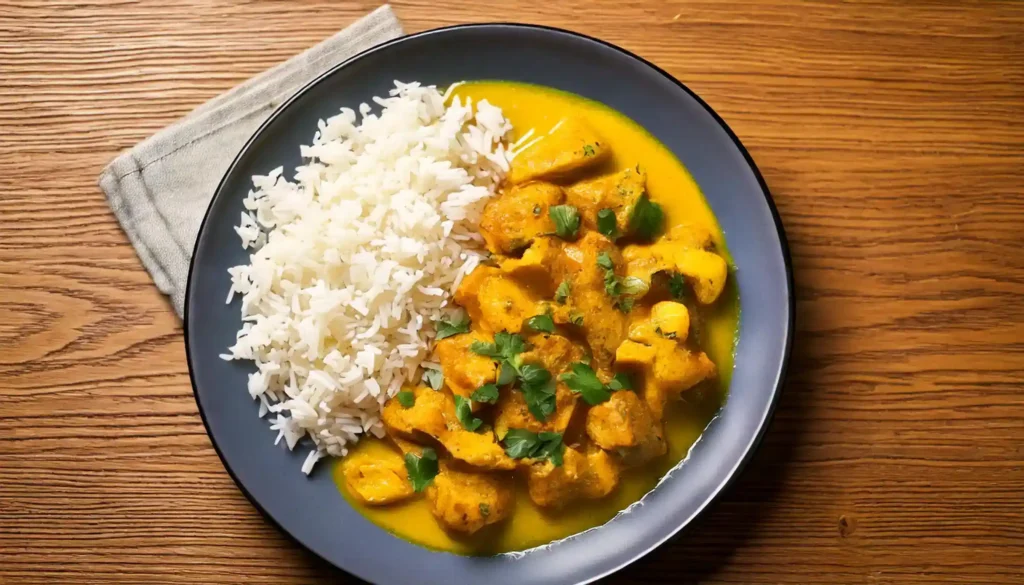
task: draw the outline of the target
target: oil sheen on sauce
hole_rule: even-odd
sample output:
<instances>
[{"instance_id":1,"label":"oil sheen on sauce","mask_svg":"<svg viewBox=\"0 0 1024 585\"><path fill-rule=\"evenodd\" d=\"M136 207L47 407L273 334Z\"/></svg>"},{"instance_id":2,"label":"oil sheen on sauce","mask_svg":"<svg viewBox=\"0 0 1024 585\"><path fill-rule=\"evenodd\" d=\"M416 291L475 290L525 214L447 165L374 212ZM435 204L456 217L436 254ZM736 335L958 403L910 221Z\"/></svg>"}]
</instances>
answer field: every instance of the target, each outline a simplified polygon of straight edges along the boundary
<instances>
[{"instance_id":1,"label":"oil sheen on sauce","mask_svg":"<svg viewBox=\"0 0 1024 585\"><path fill-rule=\"evenodd\" d=\"M684 400L672 404L666 416L665 433L669 447L667 455L643 467L624 471L617 491L599 502L582 500L557 513L542 510L531 503L523 482L518 486L514 514L505 522L488 527L469 538L445 533L432 516L424 497L396 505L376 508L361 505L348 494L337 462L334 467L335 482L348 501L372 522L402 538L432 548L459 554L484 555L529 549L601 525L651 490L665 473L681 461L723 402L731 376L739 314L739 298L732 280L717 303L709 310L701 336L701 346L718 367L719 377L714 387L684 393ZM579 96L539 86L501 81L478 81L459 85L454 94L477 101L484 99L501 108L514 127L513 141L532 127L537 137L545 134L560 120L569 116L582 116L610 143L614 157L605 170L609 172L641 164L648 173L647 189L650 197L664 208L667 228L684 223L697 223L714 227L719 252L729 259L723 235L699 188L682 163L655 138L633 121L613 109ZM370 438L362 440L353 450L370 454L392 448L381 440Z\"/></svg>"}]
</instances>

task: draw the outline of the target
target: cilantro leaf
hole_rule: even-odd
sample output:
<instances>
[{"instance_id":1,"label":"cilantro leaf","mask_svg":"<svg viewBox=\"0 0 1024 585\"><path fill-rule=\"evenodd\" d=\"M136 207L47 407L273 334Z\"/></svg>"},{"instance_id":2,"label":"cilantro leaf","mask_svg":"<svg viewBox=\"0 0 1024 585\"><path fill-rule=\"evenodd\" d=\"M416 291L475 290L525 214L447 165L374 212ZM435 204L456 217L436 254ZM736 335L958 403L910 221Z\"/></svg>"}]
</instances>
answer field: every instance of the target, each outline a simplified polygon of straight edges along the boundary
<instances>
[{"instance_id":1,"label":"cilantro leaf","mask_svg":"<svg viewBox=\"0 0 1024 585\"><path fill-rule=\"evenodd\" d=\"M496 403L499 397L499 388L494 384L486 384L476 389L471 395L471 399L478 402L490 404Z\"/></svg>"},{"instance_id":2,"label":"cilantro leaf","mask_svg":"<svg viewBox=\"0 0 1024 585\"><path fill-rule=\"evenodd\" d=\"M606 270L614 270L614 263L610 256L607 252L602 252L597 255L597 262L598 266Z\"/></svg>"},{"instance_id":3,"label":"cilantro leaf","mask_svg":"<svg viewBox=\"0 0 1024 585\"><path fill-rule=\"evenodd\" d=\"M571 324L578 326L582 326L584 322L583 314L575 313L570 314L569 320Z\"/></svg>"},{"instance_id":4,"label":"cilantro leaf","mask_svg":"<svg viewBox=\"0 0 1024 585\"><path fill-rule=\"evenodd\" d=\"M611 391L629 390L633 389L632 381L628 374L620 372L616 374L607 386Z\"/></svg>"},{"instance_id":5,"label":"cilantro leaf","mask_svg":"<svg viewBox=\"0 0 1024 585\"><path fill-rule=\"evenodd\" d=\"M476 431L481 425L483 421L472 414L472 401L456 394L454 398L456 406L456 415L459 421L466 430L471 431Z\"/></svg>"},{"instance_id":6,"label":"cilantro leaf","mask_svg":"<svg viewBox=\"0 0 1024 585\"><path fill-rule=\"evenodd\" d=\"M429 368L425 368L422 379L434 390L439 390L443 387L444 381L443 372L439 369Z\"/></svg>"},{"instance_id":7,"label":"cilantro leaf","mask_svg":"<svg viewBox=\"0 0 1024 585\"><path fill-rule=\"evenodd\" d=\"M534 330L534 331L546 333L554 333L555 327L551 314L543 314L532 317L527 320L527 326Z\"/></svg>"},{"instance_id":8,"label":"cilantro leaf","mask_svg":"<svg viewBox=\"0 0 1024 585\"><path fill-rule=\"evenodd\" d=\"M435 329L436 333L435 340L438 341L455 335L469 332L470 328L470 320L468 315L464 315L458 320L454 321L442 318L435 321Z\"/></svg>"},{"instance_id":9,"label":"cilantro leaf","mask_svg":"<svg viewBox=\"0 0 1024 585\"><path fill-rule=\"evenodd\" d=\"M640 197L635 206L629 220L628 232L632 235L640 239L647 240L653 240L662 230L664 219L664 214L660 205L650 201L646 193Z\"/></svg>"},{"instance_id":10,"label":"cilantro leaf","mask_svg":"<svg viewBox=\"0 0 1024 585\"><path fill-rule=\"evenodd\" d=\"M409 453L405 454L404 459L406 469L415 492L421 492L431 483L438 472L438 462L436 452L431 448L425 448L419 456L413 453Z\"/></svg>"},{"instance_id":11,"label":"cilantro leaf","mask_svg":"<svg viewBox=\"0 0 1024 585\"><path fill-rule=\"evenodd\" d=\"M562 465L565 446L560 433L548 432L535 433L524 429L509 429L503 440L505 444L505 452L509 457L519 459L523 458L548 459L557 467Z\"/></svg>"},{"instance_id":12,"label":"cilantro leaf","mask_svg":"<svg viewBox=\"0 0 1024 585\"><path fill-rule=\"evenodd\" d=\"M620 234L616 222L616 217L613 210L605 208L598 211L597 216L597 226L598 232L613 240L619 237Z\"/></svg>"},{"instance_id":13,"label":"cilantro leaf","mask_svg":"<svg viewBox=\"0 0 1024 585\"><path fill-rule=\"evenodd\" d=\"M539 421L543 422L556 410L556 386L554 378L545 368L531 364L525 364L520 368L521 390L529 411Z\"/></svg>"},{"instance_id":14,"label":"cilantro leaf","mask_svg":"<svg viewBox=\"0 0 1024 585\"><path fill-rule=\"evenodd\" d=\"M560 238L564 240L572 240L576 237L580 224L580 217L577 208L571 205L559 205L548 208L549 215L555 225L555 234Z\"/></svg>"},{"instance_id":15,"label":"cilantro leaf","mask_svg":"<svg viewBox=\"0 0 1024 585\"><path fill-rule=\"evenodd\" d=\"M515 381L517 374L515 367L507 361L503 360L499 365L499 369L496 382L499 385L506 385Z\"/></svg>"},{"instance_id":16,"label":"cilantro leaf","mask_svg":"<svg viewBox=\"0 0 1024 585\"><path fill-rule=\"evenodd\" d=\"M569 281L565 280L560 284L556 290L554 299L560 304L564 304L571 292L571 285Z\"/></svg>"},{"instance_id":17,"label":"cilantro leaf","mask_svg":"<svg viewBox=\"0 0 1024 585\"><path fill-rule=\"evenodd\" d=\"M625 313L629 313L632 309L635 303L635 298L631 297L621 297L615 304L616 308L618 308L621 312Z\"/></svg>"},{"instance_id":18,"label":"cilantro leaf","mask_svg":"<svg viewBox=\"0 0 1024 585\"><path fill-rule=\"evenodd\" d=\"M410 408L414 406L415 402L415 396L413 392L409 391L400 391L395 396L400 404L404 408Z\"/></svg>"},{"instance_id":19,"label":"cilantro leaf","mask_svg":"<svg viewBox=\"0 0 1024 585\"><path fill-rule=\"evenodd\" d=\"M471 344L470 349L473 353L491 358L497 361L504 360L515 366L519 363L518 355L524 351L526 346L525 340L517 334L511 334L504 331L495 334L493 343L475 341Z\"/></svg>"},{"instance_id":20,"label":"cilantro leaf","mask_svg":"<svg viewBox=\"0 0 1024 585\"><path fill-rule=\"evenodd\" d=\"M485 518L489 516L490 512L490 507L488 503L479 502L478 506L481 516Z\"/></svg>"},{"instance_id":21,"label":"cilantro leaf","mask_svg":"<svg viewBox=\"0 0 1024 585\"><path fill-rule=\"evenodd\" d=\"M669 278L668 285L670 293L673 299L679 300L683 300L686 296L687 289L685 280L683 276L676 272L672 272Z\"/></svg>"},{"instance_id":22,"label":"cilantro leaf","mask_svg":"<svg viewBox=\"0 0 1024 585\"><path fill-rule=\"evenodd\" d=\"M629 291L641 291L646 290L646 283L637 278L619 279L614 270L614 262L606 251L597 255L597 265L605 271L604 284L606 294L612 298L617 309L624 313L629 313L632 309L635 302L635 298L622 296L628 294L636 294Z\"/></svg>"},{"instance_id":23,"label":"cilantro leaf","mask_svg":"<svg viewBox=\"0 0 1024 585\"><path fill-rule=\"evenodd\" d=\"M580 394L584 401L591 405L599 404L610 399L610 392L597 376L593 369L587 364L577 362L570 366L570 371L562 374L560 378L572 392Z\"/></svg>"},{"instance_id":24,"label":"cilantro leaf","mask_svg":"<svg viewBox=\"0 0 1024 585\"><path fill-rule=\"evenodd\" d=\"M584 157L594 156L596 152L594 146L590 144L583 145L583 151Z\"/></svg>"}]
</instances>

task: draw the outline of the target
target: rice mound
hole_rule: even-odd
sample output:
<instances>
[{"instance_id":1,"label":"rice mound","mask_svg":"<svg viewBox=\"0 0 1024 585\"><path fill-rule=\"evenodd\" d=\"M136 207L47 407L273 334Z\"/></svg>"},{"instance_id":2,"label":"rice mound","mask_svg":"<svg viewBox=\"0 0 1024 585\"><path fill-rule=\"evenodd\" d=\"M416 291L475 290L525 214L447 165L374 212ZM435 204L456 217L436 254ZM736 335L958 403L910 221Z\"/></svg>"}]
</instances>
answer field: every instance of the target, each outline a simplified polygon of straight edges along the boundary
<instances>
[{"instance_id":1,"label":"rice mound","mask_svg":"<svg viewBox=\"0 0 1024 585\"><path fill-rule=\"evenodd\" d=\"M499 109L484 101L451 102L434 87L396 82L388 98L373 98L382 109L378 115L365 103L356 112L348 108L320 123L311 145L300 147L306 163L296 169L293 182L282 177L282 167L254 179L236 230L244 247L252 250L249 264L230 267L231 287L227 302L240 293L243 325L224 360L252 360L258 370L248 376L248 392L260 402L259 412L291 450L306 436L313 447L301 468L306 475L324 455L343 456L363 432L383 436L380 414L383 404L407 383L419 381L423 367L438 367L426 361L434 338L434 321L457 312L450 299L461 279L478 265L484 254L477 228L484 203L494 194L512 159L506 138L512 127Z\"/></svg>"}]
</instances>

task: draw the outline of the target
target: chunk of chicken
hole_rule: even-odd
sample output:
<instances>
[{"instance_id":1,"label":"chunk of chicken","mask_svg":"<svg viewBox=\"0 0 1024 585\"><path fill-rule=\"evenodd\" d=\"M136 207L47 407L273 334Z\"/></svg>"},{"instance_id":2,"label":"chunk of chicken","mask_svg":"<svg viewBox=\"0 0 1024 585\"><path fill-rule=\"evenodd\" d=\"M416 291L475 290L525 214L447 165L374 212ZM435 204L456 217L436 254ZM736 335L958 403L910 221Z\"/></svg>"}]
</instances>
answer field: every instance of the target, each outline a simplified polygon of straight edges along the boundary
<instances>
[{"instance_id":1,"label":"chunk of chicken","mask_svg":"<svg viewBox=\"0 0 1024 585\"><path fill-rule=\"evenodd\" d=\"M581 318L584 336L593 354L594 365L605 375L609 374L616 349L626 337L628 317L615 307L615 300L608 295L605 286L605 270L598 263L598 256L606 253L616 266L622 261L613 243L597 232L588 232L575 243L566 245L551 268L557 280L569 280L571 291L566 303L570 316ZM555 314L560 322L563 311Z\"/></svg>"},{"instance_id":2,"label":"chunk of chicken","mask_svg":"<svg viewBox=\"0 0 1024 585\"><path fill-rule=\"evenodd\" d=\"M381 418L386 428L391 434L413 439L420 438L424 435L437 438L443 435L447 430L447 423L446 412L454 412L454 405L449 394L437 391L425 386L417 386L413 390L415 401L413 406L406 408L397 400L393 399L388 401L383 408Z\"/></svg>"},{"instance_id":3,"label":"chunk of chicken","mask_svg":"<svg viewBox=\"0 0 1024 585\"><path fill-rule=\"evenodd\" d=\"M412 496L414 492L402 456L387 448L371 454L356 453L342 459L342 470L349 492L363 502L370 505L384 505L400 501Z\"/></svg>"},{"instance_id":4,"label":"chunk of chicken","mask_svg":"<svg viewBox=\"0 0 1024 585\"><path fill-rule=\"evenodd\" d=\"M454 430L445 434L441 439L443 445L453 457L477 468L491 470L513 470L516 466L516 461L507 456L502 446L497 443L493 432L489 431L481 432L472 432L465 430Z\"/></svg>"},{"instance_id":5,"label":"chunk of chicken","mask_svg":"<svg viewBox=\"0 0 1024 585\"><path fill-rule=\"evenodd\" d=\"M533 182L514 186L496 198L491 199L484 208L480 223L480 232L489 250L495 254L510 254L518 252L529 246L541 234L554 232L554 225L548 213L549 207L561 204L565 198L562 189L557 185L541 182Z\"/></svg>"},{"instance_id":6,"label":"chunk of chicken","mask_svg":"<svg viewBox=\"0 0 1024 585\"><path fill-rule=\"evenodd\" d=\"M445 382L454 394L469 398L476 389L486 384L495 382L497 369L492 359L472 352L469 347L475 342L492 342L492 337L473 331L469 333L456 335L439 341L435 344L435 356L441 365Z\"/></svg>"},{"instance_id":7,"label":"chunk of chicken","mask_svg":"<svg viewBox=\"0 0 1024 585\"><path fill-rule=\"evenodd\" d=\"M550 298L560 282L553 282L550 268L561 252L562 240L551 236L536 237L520 258L508 257L500 261L500 269L508 275L538 291L546 298Z\"/></svg>"},{"instance_id":8,"label":"chunk of chicken","mask_svg":"<svg viewBox=\"0 0 1024 585\"><path fill-rule=\"evenodd\" d=\"M634 465L640 464L665 453L668 448L662 435L660 421L653 416L650 410L636 394L630 391L614 392L609 400L591 408L587 415L586 427L587 433L591 440L603 449L617 452L627 464Z\"/></svg>"},{"instance_id":9,"label":"chunk of chicken","mask_svg":"<svg viewBox=\"0 0 1024 585\"><path fill-rule=\"evenodd\" d=\"M610 148L586 122L578 118L566 118L545 136L516 156L506 177L510 183L516 184L531 180L568 174L601 162L610 156Z\"/></svg>"},{"instance_id":10,"label":"chunk of chicken","mask_svg":"<svg viewBox=\"0 0 1024 585\"><path fill-rule=\"evenodd\" d=\"M677 397L684 391L704 380L716 376L716 365L702 352L692 352L675 341L663 338L651 337L644 343L628 340L622 343L616 353L616 367L639 370L645 373L647 382L643 390L644 400L656 419L661 420L665 405L669 399Z\"/></svg>"},{"instance_id":11,"label":"chunk of chicken","mask_svg":"<svg viewBox=\"0 0 1024 585\"><path fill-rule=\"evenodd\" d=\"M496 267L483 265L479 265L474 270L464 277L454 294L454 299L456 303L464 308L471 319L475 323L481 319L480 294L483 285L493 277L501 275L501 271Z\"/></svg>"},{"instance_id":12,"label":"chunk of chicken","mask_svg":"<svg viewBox=\"0 0 1024 585\"><path fill-rule=\"evenodd\" d=\"M567 447L564 452L562 465L557 467L548 461L534 463L529 467L527 478L528 492L532 501L540 507L558 508L578 498L598 499L607 496L617 487L619 480L619 465L608 453L592 445L588 445L583 451Z\"/></svg>"},{"instance_id":13,"label":"chunk of chicken","mask_svg":"<svg viewBox=\"0 0 1024 585\"><path fill-rule=\"evenodd\" d=\"M478 267L463 280L456 292L455 300L465 308L473 323L474 330L492 333L503 331L517 333L522 329L523 321L542 312L542 304L537 295L515 280L504 274L499 269L488 267Z\"/></svg>"},{"instance_id":14,"label":"chunk of chicken","mask_svg":"<svg viewBox=\"0 0 1024 585\"><path fill-rule=\"evenodd\" d=\"M514 498L513 483L509 477L494 474L468 472L456 469L442 461L439 473L425 491L432 513L444 528L455 532L473 534L485 526L499 522L507 517L513 508Z\"/></svg>"},{"instance_id":15,"label":"chunk of chicken","mask_svg":"<svg viewBox=\"0 0 1024 585\"><path fill-rule=\"evenodd\" d=\"M638 168L631 168L616 173L580 182L568 187L566 191L566 202L575 206L579 210L583 224L591 230L598 230L597 217L599 210L610 209L615 214L617 227L621 234L628 234L634 209L637 203L645 193L646 181L646 173Z\"/></svg>"},{"instance_id":16,"label":"chunk of chicken","mask_svg":"<svg viewBox=\"0 0 1024 585\"><path fill-rule=\"evenodd\" d=\"M515 390L503 392L496 406L496 413L494 424L497 436L503 438L509 428L526 429L533 432L550 431L562 433L571 421L579 396L571 391L563 382L556 382L556 411L543 422L536 419L529 410L521 392ZM567 369L570 364L584 359L584 349L579 345L562 336L553 334L540 334L531 336L527 339L531 346L530 350L521 354L523 363L530 363L542 366L556 378Z\"/></svg>"},{"instance_id":17,"label":"chunk of chicken","mask_svg":"<svg viewBox=\"0 0 1024 585\"><path fill-rule=\"evenodd\" d=\"M626 276L638 278L649 285L654 274L663 271L671 271L681 273L693 287L696 299L702 304L711 304L720 296L725 286L728 274L728 267L724 259L716 253L699 248L687 247L675 241L664 239L650 245L628 245L623 250L623 256L627 263Z\"/></svg>"}]
</instances>

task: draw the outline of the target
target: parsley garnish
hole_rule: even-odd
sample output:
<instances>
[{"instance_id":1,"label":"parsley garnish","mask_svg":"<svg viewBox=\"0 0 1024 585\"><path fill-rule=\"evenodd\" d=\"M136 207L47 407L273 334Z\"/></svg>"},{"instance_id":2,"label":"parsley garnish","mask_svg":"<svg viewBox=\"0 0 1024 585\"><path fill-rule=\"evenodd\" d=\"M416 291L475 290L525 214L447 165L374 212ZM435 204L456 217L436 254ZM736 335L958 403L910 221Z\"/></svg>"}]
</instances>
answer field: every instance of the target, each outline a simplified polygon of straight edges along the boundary
<instances>
[{"instance_id":1,"label":"parsley garnish","mask_svg":"<svg viewBox=\"0 0 1024 585\"><path fill-rule=\"evenodd\" d=\"M539 421L544 422L556 409L556 387L554 378L545 368L531 364L524 364L520 369L521 391L528 408L532 415Z\"/></svg>"},{"instance_id":2,"label":"parsley garnish","mask_svg":"<svg viewBox=\"0 0 1024 585\"><path fill-rule=\"evenodd\" d=\"M629 292L623 285L623 280L616 275L614 269L614 263L607 252L600 252L597 257L597 265L605 271L604 280L605 291L607 295L613 299L615 305L621 312L626 313L630 312L633 307L635 299L622 296ZM631 280L630 284L631 290L633 285Z\"/></svg>"},{"instance_id":3,"label":"parsley garnish","mask_svg":"<svg viewBox=\"0 0 1024 585\"><path fill-rule=\"evenodd\" d=\"M415 396L413 392L407 391L401 391L396 394L397 400L403 408L410 408L414 406L415 402Z\"/></svg>"},{"instance_id":4,"label":"parsley garnish","mask_svg":"<svg viewBox=\"0 0 1024 585\"><path fill-rule=\"evenodd\" d=\"M518 371L521 361L520 355L525 349L526 342L521 336L503 331L495 334L493 343L474 341L469 348L474 353L489 357L503 365L506 362Z\"/></svg>"},{"instance_id":5,"label":"parsley garnish","mask_svg":"<svg viewBox=\"0 0 1024 585\"><path fill-rule=\"evenodd\" d=\"M404 458L406 469L415 492L421 492L431 483L438 472L438 462L436 452L431 448L425 448L419 456L412 453L405 454Z\"/></svg>"},{"instance_id":6,"label":"parsley garnish","mask_svg":"<svg viewBox=\"0 0 1024 585\"><path fill-rule=\"evenodd\" d=\"M580 217L577 208L571 205L559 205L550 207L548 213L555 225L555 234L560 238L564 240L572 240L576 237L580 224Z\"/></svg>"},{"instance_id":7,"label":"parsley garnish","mask_svg":"<svg viewBox=\"0 0 1024 585\"><path fill-rule=\"evenodd\" d=\"M545 333L554 333L555 329L554 322L550 314L542 314L529 318L526 323L526 325L535 331Z\"/></svg>"},{"instance_id":8,"label":"parsley garnish","mask_svg":"<svg viewBox=\"0 0 1024 585\"><path fill-rule=\"evenodd\" d=\"M443 387L444 380L442 371L440 369L424 368L423 379L433 390L439 390Z\"/></svg>"},{"instance_id":9,"label":"parsley garnish","mask_svg":"<svg viewBox=\"0 0 1024 585\"><path fill-rule=\"evenodd\" d=\"M661 232L664 219L664 215L661 207L656 203L650 201L646 193L640 197L635 206L629 220L629 233L640 239L647 240L652 240Z\"/></svg>"},{"instance_id":10,"label":"parsley garnish","mask_svg":"<svg viewBox=\"0 0 1024 585\"><path fill-rule=\"evenodd\" d=\"M518 377L520 381L520 389L530 411L536 419L542 422L555 410L555 384L550 372L539 366L522 363L521 353L525 350L526 343L519 335L506 332L498 332L493 343L475 341L470 347L472 352L492 358L499 363L499 371L497 383L502 385L512 383Z\"/></svg>"},{"instance_id":11,"label":"parsley garnish","mask_svg":"<svg viewBox=\"0 0 1024 585\"><path fill-rule=\"evenodd\" d=\"M628 376L623 373L616 374L607 385L601 382L592 368L585 363L577 362L570 366L570 371L562 374L559 379L564 382L571 391L578 394L591 406L602 403L610 398L611 392L632 389L632 383Z\"/></svg>"},{"instance_id":12,"label":"parsley garnish","mask_svg":"<svg viewBox=\"0 0 1024 585\"><path fill-rule=\"evenodd\" d=\"M518 459L522 458L549 459L555 467L562 466L565 446L562 441L561 433L547 432L534 433L524 429L509 429L503 440L505 444L505 452L509 457Z\"/></svg>"},{"instance_id":13,"label":"parsley garnish","mask_svg":"<svg viewBox=\"0 0 1024 585\"><path fill-rule=\"evenodd\" d=\"M476 431L481 425L483 421L479 418L472 416L472 401L459 395L454 395L456 407L456 415L459 421L466 430L471 431Z\"/></svg>"},{"instance_id":14,"label":"parsley garnish","mask_svg":"<svg viewBox=\"0 0 1024 585\"><path fill-rule=\"evenodd\" d=\"M571 292L571 286L570 281L566 280L561 282L557 288L555 294L555 300L560 304L564 304Z\"/></svg>"},{"instance_id":15,"label":"parsley garnish","mask_svg":"<svg viewBox=\"0 0 1024 585\"><path fill-rule=\"evenodd\" d=\"M453 321L443 318L436 321L435 324L436 335L435 340L441 340L462 333L468 333L470 329L470 320L468 315L463 315L458 321Z\"/></svg>"},{"instance_id":16,"label":"parsley garnish","mask_svg":"<svg viewBox=\"0 0 1024 585\"><path fill-rule=\"evenodd\" d=\"M497 402L499 395L499 388L494 384L486 384L481 386L471 394L471 399L474 401L491 404Z\"/></svg>"},{"instance_id":17,"label":"parsley garnish","mask_svg":"<svg viewBox=\"0 0 1024 585\"><path fill-rule=\"evenodd\" d=\"M618 238L620 234L617 225L614 211L606 208L597 212L597 228L599 232L612 240Z\"/></svg>"}]
</instances>

